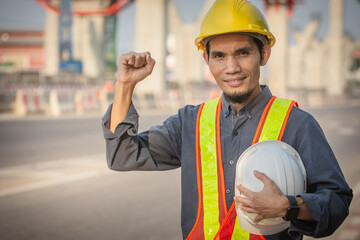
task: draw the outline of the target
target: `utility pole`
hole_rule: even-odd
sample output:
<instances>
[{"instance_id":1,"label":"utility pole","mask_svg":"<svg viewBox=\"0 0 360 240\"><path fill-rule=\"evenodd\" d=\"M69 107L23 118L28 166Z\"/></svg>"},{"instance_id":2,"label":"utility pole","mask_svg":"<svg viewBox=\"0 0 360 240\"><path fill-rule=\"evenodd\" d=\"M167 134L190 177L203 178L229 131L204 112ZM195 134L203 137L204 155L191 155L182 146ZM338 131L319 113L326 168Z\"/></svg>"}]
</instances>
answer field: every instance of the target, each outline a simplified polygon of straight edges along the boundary
<instances>
[{"instance_id":1,"label":"utility pole","mask_svg":"<svg viewBox=\"0 0 360 240\"><path fill-rule=\"evenodd\" d=\"M287 92L287 83L288 73L287 69L288 59L288 18L290 15L294 6L294 0L265 0L265 7L266 7L268 23L270 27L270 31L273 33L276 38L276 43L272 51L271 57L269 63L269 78L267 83L272 90L275 95L286 96Z\"/></svg>"}]
</instances>

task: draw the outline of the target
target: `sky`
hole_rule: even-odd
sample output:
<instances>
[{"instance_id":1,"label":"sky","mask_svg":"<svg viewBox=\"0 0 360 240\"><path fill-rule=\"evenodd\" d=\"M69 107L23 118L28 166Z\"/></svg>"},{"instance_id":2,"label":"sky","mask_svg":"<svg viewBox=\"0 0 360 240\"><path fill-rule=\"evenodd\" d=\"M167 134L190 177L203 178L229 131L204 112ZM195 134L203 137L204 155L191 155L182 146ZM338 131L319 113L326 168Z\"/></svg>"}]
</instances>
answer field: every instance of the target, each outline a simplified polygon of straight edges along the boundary
<instances>
[{"instance_id":1,"label":"sky","mask_svg":"<svg viewBox=\"0 0 360 240\"><path fill-rule=\"evenodd\" d=\"M40 30L44 28L45 24L45 11L42 7L37 4L35 0L0 0L0 30Z\"/></svg>"},{"instance_id":2,"label":"sky","mask_svg":"<svg viewBox=\"0 0 360 240\"><path fill-rule=\"evenodd\" d=\"M44 29L45 23L45 10L37 4L35 0L0 0L0 30L39 30ZM328 6L330 0L300 0L298 5L296 5L293 15L289 22L290 31L298 30L302 31L311 19L316 18L320 20L320 26L316 34L319 39L323 39L327 32ZM117 51L122 52L132 49L133 38L134 18L135 8L133 4L125 9L118 15L117 44ZM344 16L345 26L344 31L349 35L360 40L360 3L356 0L344 0L345 4ZM197 17L203 5L205 0L174 0L181 16L184 22L193 22ZM256 6L264 13L263 0L249 0ZM294 43L295 40L290 36L291 43Z\"/></svg>"}]
</instances>

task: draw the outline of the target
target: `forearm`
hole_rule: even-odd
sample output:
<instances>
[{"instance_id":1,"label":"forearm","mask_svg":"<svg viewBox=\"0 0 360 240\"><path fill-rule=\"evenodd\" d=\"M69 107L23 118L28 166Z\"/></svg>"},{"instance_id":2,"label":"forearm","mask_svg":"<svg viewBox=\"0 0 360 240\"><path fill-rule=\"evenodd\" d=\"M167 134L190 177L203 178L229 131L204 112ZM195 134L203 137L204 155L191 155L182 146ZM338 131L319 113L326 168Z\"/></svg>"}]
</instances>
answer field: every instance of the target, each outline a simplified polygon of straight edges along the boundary
<instances>
[{"instance_id":1,"label":"forearm","mask_svg":"<svg viewBox=\"0 0 360 240\"><path fill-rule=\"evenodd\" d=\"M102 129L105 140L106 148L106 155L108 167L111 169L119 171L142 170L164 170L176 168L180 166L179 155L180 157L180 146L177 144L180 142L178 130L180 129L180 121L176 114L164 121L163 125L158 125L151 128L150 130L138 133L139 115L131 102L127 115L124 120L120 122L116 129L115 133L110 132L110 117L113 106L111 105L102 119Z\"/></svg>"},{"instance_id":2,"label":"forearm","mask_svg":"<svg viewBox=\"0 0 360 240\"><path fill-rule=\"evenodd\" d=\"M331 235L341 224L349 213L349 205L352 198L351 191L347 193L346 189L340 190L319 189L316 193L309 193L301 194L301 197L306 204L308 211L311 215L313 219L312 221L301 221L301 219L295 220L290 230L293 231L300 232L305 235L316 237L325 237Z\"/></svg>"},{"instance_id":3,"label":"forearm","mask_svg":"<svg viewBox=\"0 0 360 240\"><path fill-rule=\"evenodd\" d=\"M296 219L308 221L312 221L313 220L303 199L304 198L297 196L299 197L296 197L297 204L299 207L299 213ZM283 202L284 202L282 209L279 213L280 213L279 216L281 217L285 217L288 207L289 209L290 204L289 200L283 194L283 196L280 201Z\"/></svg>"},{"instance_id":4,"label":"forearm","mask_svg":"<svg viewBox=\"0 0 360 240\"><path fill-rule=\"evenodd\" d=\"M306 205L307 211L312 216L312 221L300 221L305 218L299 216L299 221L295 220L290 230L299 232L305 235L316 237L323 237L328 236L334 232L341 224L348 214L348 208L352 198L351 190L347 184L335 157L319 125L312 117L308 117L304 123L297 122L301 127L301 131L298 136L297 144L296 148L300 155L306 169L307 179L307 189L305 194L299 194Z\"/></svg>"},{"instance_id":5,"label":"forearm","mask_svg":"<svg viewBox=\"0 0 360 240\"><path fill-rule=\"evenodd\" d=\"M110 130L113 134L118 124L124 120L128 112L131 102L132 94L134 90L136 84L144 79L151 74L155 64L155 62L150 56L150 52L140 53L130 52L120 56L118 63L117 81L115 85L115 92L113 104L110 121Z\"/></svg>"},{"instance_id":6,"label":"forearm","mask_svg":"<svg viewBox=\"0 0 360 240\"><path fill-rule=\"evenodd\" d=\"M296 199L297 203L300 208L299 212L298 219L302 220L311 221L313 220L309 213L308 209L304 201L301 197L296 197Z\"/></svg>"},{"instance_id":7,"label":"forearm","mask_svg":"<svg viewBox=\"0 0 360 240\"><path fill-rule=\"evenodd\" d=\"M112 109L111 111L110 124L110 130L113 134L118 124L124 120L129 110L131 102L132 96L134 90L135 84L125 83L120 82L118 81L115 86L116 91L115 92Z\"/></svg>"}]
</instances>

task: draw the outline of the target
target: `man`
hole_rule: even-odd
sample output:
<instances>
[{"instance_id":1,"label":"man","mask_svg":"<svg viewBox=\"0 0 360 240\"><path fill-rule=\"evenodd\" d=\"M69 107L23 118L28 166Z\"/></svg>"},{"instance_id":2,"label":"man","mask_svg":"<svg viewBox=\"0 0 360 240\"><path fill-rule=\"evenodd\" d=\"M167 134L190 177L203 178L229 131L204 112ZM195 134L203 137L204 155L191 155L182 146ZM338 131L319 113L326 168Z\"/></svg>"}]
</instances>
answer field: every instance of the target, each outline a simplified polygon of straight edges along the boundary
<instances>
[{"instance_id":1,"label":"man","mask_svg":"<svg viewBox=\"0 0 360 240\"><path fill-rule=\"evenodd\" d=\"M312 116L296 107L288 100L289 106L283 109L288 112L288 117L281 123L282 127L280 140L292 146L300 154L307 172L307 193L296 196L284 196L271 179L259 171L253 174L265 184L261 192L252 192L241 185L237 187L246 198L238 196L234 198L234 187L236 161L243 152L254 143L260 120L268 117L262 115L274 100L268 87L259 85L260 67L266 64L271 54L271 48L275 42L274 36L270 33L263 15L251 3L241 0L217 0L204 19L199 37L195 41L196 45L204 51L203 57L223 94L221 98L196 106L186 106L179 110L177 114L168 118L162 125L153 127L142 133L137 133L138 115L130 100L136 84L151 74L155 64L149 53L138 53L130 52L121 56L118 63L118 76L113 104L103 118L103 130L106 141L108 166L112 169L121 171L136 170L165 170L181 167L182 187L182 220L181 225L184 239L302 239L303 235L322 237L332 234L347 216L353 193L346 182L333 153L320 127ZM244 211L257 214L256 222L269 218L282 217L291 222L290 227L284 231L268 236L259 236L248 233L241 229L232 216L234 212L234 199L240 203ZM289 211L295 206L296 212ZM214 126L208 126L212 121Z\"/></svg>"}]
</instances>

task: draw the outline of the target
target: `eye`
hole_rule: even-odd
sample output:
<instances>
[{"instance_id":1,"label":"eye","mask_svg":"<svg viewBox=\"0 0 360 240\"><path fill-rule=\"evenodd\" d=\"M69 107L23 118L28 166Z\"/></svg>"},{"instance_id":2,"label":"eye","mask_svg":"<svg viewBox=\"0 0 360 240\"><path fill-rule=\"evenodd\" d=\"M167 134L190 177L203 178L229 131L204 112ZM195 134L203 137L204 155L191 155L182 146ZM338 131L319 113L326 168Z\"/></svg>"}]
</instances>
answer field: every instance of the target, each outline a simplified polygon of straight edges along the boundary
<instances>
[{"instance_id":1,"label":"eye","mask_svg":"<svg viewBox=\"0 0 360 240\"><path fill-rule=\"evenodd\" d=\"M238 56L245 56L249 55L249 50L245 49L241 50L240 49L237 53Z\"/></svg>"},{"instance_id":2,"label":"eye","mask_svg":"<svg viewBox=\"0 0 360 240\"><path fill-rule=\"evenodd\" d=\"M213 58L222 58L223 56L223 54L221 53L214 53L213 56Z\"/></svg>"}]
</instances>

